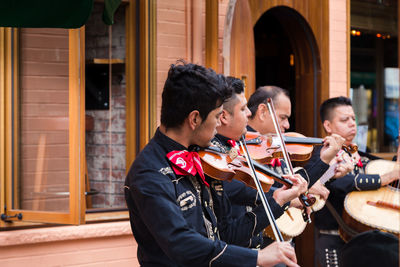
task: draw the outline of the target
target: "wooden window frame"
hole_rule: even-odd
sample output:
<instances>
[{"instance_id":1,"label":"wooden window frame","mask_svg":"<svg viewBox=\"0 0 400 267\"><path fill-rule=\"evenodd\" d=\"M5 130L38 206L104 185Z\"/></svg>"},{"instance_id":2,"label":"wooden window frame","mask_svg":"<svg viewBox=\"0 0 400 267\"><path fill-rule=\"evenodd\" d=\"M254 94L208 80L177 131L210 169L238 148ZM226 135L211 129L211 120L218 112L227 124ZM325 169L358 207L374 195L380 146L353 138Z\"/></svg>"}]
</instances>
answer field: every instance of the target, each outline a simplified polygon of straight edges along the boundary
<instances>
[{"instance_id":1,"label":"wooden window frame","mask_svg":"<svg viewBox=\"0 0 400 267\"><path fill-rule=\"evenodd\" d=\"M111 211L91 213L86 213L85 196L85 52L85 27L81 28L69 30L69 190L69 213L24 210L12 208L12 195L16 196L17 186L12 184L12 177L17 177L18 155L14 153L14 160L10 158L13 148L10 141L14 141L14 148L18 143L18 129L11 130L13 124L17 126L18 98L18 53L13 53L13 58L11 58L12 51L18 51L18 41L17 34L12 35L12 30L16 33L18 29L0 28L0 163L0 213L9 216L14 216L22 212L23 219L10 218L8 223L0 219L0 228L7 228L24 227L41 224L81 224L94 222L129 219L128 211ZM156 5L156 1L137 0L139 1L130 0L126 9L126 159L127 171L139 151L149 140L156 128ZM14 96L10 95L14 89ZM14 194L8 193L14 190ZM15 136L11 136L14 131Z\"/></svg>"},{"instance_id":2,"label":"wooden window frame","mask_svg":"<svg viewBox=\"0 0 400 267\"><path fill-rule=\"evenodd\" d=\"M125 62L126 70L126 155L126 173L128 172L131 165L139 151L147 144L156 129L156 99L157 95L156 80L156 1L151 1L143 0L135 1L131 0L126 8L126 58ZM128 211L122 211L119 209L115 211L94 212L86 213L86 222L94 222L111 221L129 219ZM139 28L135 27L139 22Z\"/></svg>"},{"instance_id":3,"label":"wooden window frame","mask_svg":"<svg viewBox=\"0 0 400 267\"><path fill-rule=\"evenodd\" d=\"M1 213L10 216L15 216L22 213L22 219L14 218L9 218L9 222L1 221L0 226L5 227L14 226L18 226L21 221L23 226L28 222L39 222L61 224L79 224L84 222L84 213L82 213L82 197L85 193L83 180L84 174L84 161L82 160L85 152L84 147L84 136L81 132L82 126L84 130L84 120L80 120L84 111L84 70L81 63L84 58L84 54L80 53L84 47L82 45L80 41L84 35L84 29L79 29L69 30L69 142L69 212L60 212L36 211L14 208L12 202L17 203L18 195L17 193L18 183L13 183L18 177L18 163L19 157L18 153L19 135L19 107L18 98L19 94L18 51L18 29L6 28L2 30L4 34L2 40L4 56L2 62L4 77L4 85L2 85L2 94L4 94L5 103L2 107L2 134L3 136L2 141L5 145L2 151L3 158L1 163L4 167L1 181L4 186L5 190L1 195L1 200L7 209L2 204Z\"/></svg>"},{"instance_id":4,"label":"wooden window frame","mask_svg":"<svg viewBox=\"0 0 400 267\"><path fill-rule=\"evenodd\" d=\"M156 128L156 100L157 96L156 77L156 1L139 0L135 1L131 0L126 12L127 23L126 26L126 58L126 97L127 101L126 106L126 161L127 171L138 153L147 143L150 139ZM138 32L136 32L136 23L139 23L139 27ZM139 116L146 119L138 120ZM137 95L136 87L140 89ZM139 43L139 48L135 45Z\"/></svg>"}]
</instances>

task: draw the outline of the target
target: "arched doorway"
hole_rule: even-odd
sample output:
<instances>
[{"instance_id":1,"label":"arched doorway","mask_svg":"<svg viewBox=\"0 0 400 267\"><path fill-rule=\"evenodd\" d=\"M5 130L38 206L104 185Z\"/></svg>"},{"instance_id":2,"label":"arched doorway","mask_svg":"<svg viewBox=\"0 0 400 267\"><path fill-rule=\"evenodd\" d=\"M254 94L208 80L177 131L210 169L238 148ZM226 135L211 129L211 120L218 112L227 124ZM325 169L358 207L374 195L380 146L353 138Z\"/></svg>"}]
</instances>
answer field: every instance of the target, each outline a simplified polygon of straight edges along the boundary
<instances>
[{"instance_id":1,"label":"arched doorway","mask_svg":"<svg viewBox=\"0 0 400 267\"><path fill-rule=\"evenodd\" d=\"M323 131L318 119L319 106L329 95L329 23L326 19L329 13L328 5L321 5L319 1L305 0L300 2L283 0L269 1L230 0L225 23L223 54L225 74L241 78L246 81L246 94L247 98L256 89L256 85L274 84L279 85L290 90L292 98L293 108L291 123L295 130L308 136L320 136ZM310 225L296 240L296 252L299 264L303 266L314 266L314 258L313 225ZM263 41L259 40L263 34L274 33L278 34ZM283 62L287 66L277 66L276 62ZM290 55L293 55L293 66L290 65ZM283 51L277 53L278 48Z\"/></svg>"},{"instance_id":2,"label":"arched doorway","mask_svg":"<svg viewBox=\"0 0 400 267\"><path fill-rule=\"evenodd\" d=\"M260 16L254 26L255 60L255 81L256 87L267 85L274 85L282 87L290 91L292 106L292 116L290 120L291 127L290 130L299 132L309 136L317 136L318 93L320 86L320 75L321 71L319 53L317 45L311 29L306 21L298 12L291 8L282 6L278 6L270 9Z\"/></svg>"}]
</instances>

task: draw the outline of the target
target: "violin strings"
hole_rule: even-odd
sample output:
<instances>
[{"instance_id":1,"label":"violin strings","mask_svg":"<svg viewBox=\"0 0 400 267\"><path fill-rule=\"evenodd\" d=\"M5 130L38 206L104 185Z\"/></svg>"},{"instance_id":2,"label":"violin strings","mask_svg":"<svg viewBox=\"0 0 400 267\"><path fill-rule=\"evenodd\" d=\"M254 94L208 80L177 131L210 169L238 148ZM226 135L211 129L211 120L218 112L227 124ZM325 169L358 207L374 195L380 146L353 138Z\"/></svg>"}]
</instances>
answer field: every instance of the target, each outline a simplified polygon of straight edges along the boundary
<instances>
[{"instance_id":1,"label":"violin strings","mask_svg":"<svg viewBox=\"0 0 400 267\"><path fill-rule=\"evenodd\" d=\"M256 186L266 213L272 229L274 234L275 238L278 242L282 242L283 238L277 226L271 210L268 202L263 191L253 165L250 159L250 157L248 153L247 147L244 141L242 142L240 139L239 143L242 149L245 153L244 154L246 160L252 171L252 177ZM244 137L242 137L242 140L244 140Z\"/></svg>"},{"instance_id":2,"label":"violin strings","mask_svg":"<svg viewBox=\"0 0 400 267\"><path fill-rule=\"evenodd\" d=\"M274 126L276 133L277 133L281 148L284 158L286 164L290 175L294 175L293 167L289 158L289 157L279 126L277 122L276 114L273 102L271 98L267 98L267 106L269 110ZM311 223L311 217L307 214L306 205L306 201L303 200L305 199L300 198L301 201L304 206L303 213L305 222ZM303 195L307 197L307 192Z\"/></svg>"},{"instance_id":3,"label":"violin strings","mask_svg":"<svg viewBox=\"0 0 400 267\"><path fill-rule=\"evenodd\" d=\"M272 118L275 130L278 136L279 141L284 158L286 164L289 170L289 174L291 175L295 174L293 172L293 168L291 163L289 160L287 152L286 147L284 144L280 129L277 123L276 119L276 115L272 100L271 98L268 98L267 104L271 117Z\"/></svg>"}]
</instances>

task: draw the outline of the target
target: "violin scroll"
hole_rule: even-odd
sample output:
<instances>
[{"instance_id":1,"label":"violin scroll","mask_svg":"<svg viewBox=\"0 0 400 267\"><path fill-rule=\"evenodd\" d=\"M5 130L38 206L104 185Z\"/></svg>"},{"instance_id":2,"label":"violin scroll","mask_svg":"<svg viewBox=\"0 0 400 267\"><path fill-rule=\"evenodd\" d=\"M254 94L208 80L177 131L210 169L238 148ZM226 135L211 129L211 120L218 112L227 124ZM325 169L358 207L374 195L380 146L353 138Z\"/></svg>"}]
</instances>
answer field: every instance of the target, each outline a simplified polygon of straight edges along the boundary
<instances>
[{"instance_id":1,"label":"violin scroll","mask_svg":"<svg viewBox=\"0 0 400 267\"><path fill-rule=\"evenodd\" d=\"M353 144L347 145L343 145L342 147L343 149L351 154L352 154L358 151L358 145L354 143Z\"/></svg>"}]
</instances>

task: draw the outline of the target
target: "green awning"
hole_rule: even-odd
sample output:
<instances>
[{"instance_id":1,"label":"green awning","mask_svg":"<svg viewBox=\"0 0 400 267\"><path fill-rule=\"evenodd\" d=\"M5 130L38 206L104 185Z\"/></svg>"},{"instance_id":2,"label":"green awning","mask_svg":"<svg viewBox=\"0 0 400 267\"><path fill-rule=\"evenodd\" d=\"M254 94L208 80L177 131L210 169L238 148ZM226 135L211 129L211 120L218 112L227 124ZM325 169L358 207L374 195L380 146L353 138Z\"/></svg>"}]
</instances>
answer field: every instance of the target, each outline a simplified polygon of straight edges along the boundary
<instances>
[{"instance_id":1,"label":"green awning","mask_svg":"<svg viewBox=\"0 0 400 267\"><path fill-rule=\"evenodd\" d=\"M104 5L104 9L102 19L104 23L108 25L112 25L114 23L113 18L114 20L114 14L121 2L121 0L105 0Z\"/></svg>"},{"instance_id":2,"label":"green awning","mask_svg":"<svg viewBox=\"0 0 400 267\"><path fill-rule=\"evenodd\" d=\"M4 0L0 2L0 27L15 27L38 28L78 28L84 25L90 16L93 6L94 0ZM105 8L103 14L103 21L109 25L113 24L114 13L121 2L121 0L104 0Z\"/></svg>"}]
</instances>

